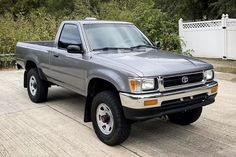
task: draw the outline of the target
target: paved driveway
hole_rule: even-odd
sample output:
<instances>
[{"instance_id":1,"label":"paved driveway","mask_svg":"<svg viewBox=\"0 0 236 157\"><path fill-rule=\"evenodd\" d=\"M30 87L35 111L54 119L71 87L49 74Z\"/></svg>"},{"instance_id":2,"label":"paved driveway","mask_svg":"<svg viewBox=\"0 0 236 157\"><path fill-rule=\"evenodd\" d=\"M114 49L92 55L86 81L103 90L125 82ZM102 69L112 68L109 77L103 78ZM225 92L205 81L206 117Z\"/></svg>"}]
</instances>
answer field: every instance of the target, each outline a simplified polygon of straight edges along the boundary
<instances>
[{"instance_id":1,"label":"paved driveway","mask_svg":"<svg viewBox=\"0 0 236 157\"><path fill-rule=\"evenodd\" d=\"M212 105L205 107L201 118L195 123L189 126L180 126L172 124L165 120L155 119L143 122L135 123L132 128L131 135L129 139L121 145L114 147L107 146L98 140L92 128L91 123L83 123L83 112L85 99L79 95L64 89L58 87L54 87L50 89L47 103L37 104L32 103L29 99L26 90L22 86L23 71L0 71L0 156L89 156L160 156L236 156L236 83L219 79L219 93L217 97L216 102Z\"/></svg>"}]
</instances>

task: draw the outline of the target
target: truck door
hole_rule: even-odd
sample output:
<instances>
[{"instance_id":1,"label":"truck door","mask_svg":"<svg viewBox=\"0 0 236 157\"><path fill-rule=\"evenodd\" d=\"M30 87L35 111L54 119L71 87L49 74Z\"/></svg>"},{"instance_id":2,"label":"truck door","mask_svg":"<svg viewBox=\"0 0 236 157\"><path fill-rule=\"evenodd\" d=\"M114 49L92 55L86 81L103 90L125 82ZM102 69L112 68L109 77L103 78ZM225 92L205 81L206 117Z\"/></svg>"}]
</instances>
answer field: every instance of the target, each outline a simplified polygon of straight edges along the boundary
<instances>
[{"instance_id":1,"label":"truck door","mask_svg":"<svg viewBox=\"0 0 236 157\"><path fill-rule=\"evenodd\" d=\"M54 79L58 84L71 89L79 93L84 94L85 90L85 71L83 62L85 62L82 57L82 54L72 54L67 52L67 49L68 45L77 45L82 44L79 26L75 24L67 23L69 24L64 24L64 25L61 32L58 43L58 48L56 48L52 49L50 57L51 73L50 75L52 79Z\"/></svg>"}]
</instances>

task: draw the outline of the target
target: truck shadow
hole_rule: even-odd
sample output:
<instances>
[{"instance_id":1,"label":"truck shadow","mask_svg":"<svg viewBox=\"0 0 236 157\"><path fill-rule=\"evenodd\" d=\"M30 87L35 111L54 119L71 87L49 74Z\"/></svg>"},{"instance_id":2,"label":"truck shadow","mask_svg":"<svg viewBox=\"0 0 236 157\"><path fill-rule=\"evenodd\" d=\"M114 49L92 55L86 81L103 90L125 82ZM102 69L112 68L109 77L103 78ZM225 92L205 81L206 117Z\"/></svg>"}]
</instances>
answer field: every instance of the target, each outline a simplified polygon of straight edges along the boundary
<instances>
[{"instance_id":1,"label":"truck shadow","mask_svg":"<svg viewBox=\"0 0 236 157\"><path fill-rule=\"evenodd\" d=\"M154 119L143 121L138 121L132 124L132 136L136 138L136 134L138 138L139 136L140 138L139 131L143 132L142 133L142 136L152 136L152 135L157 136L158 134L162 135L170 133L172 133L176 134L176 131L180 129L181 130L189 128L195 128L194 123L193 125L185 126L176 125L171 123L167 120L164 120L160 118L156 118ZM51 105L55 105L60 107L62 108L73 109L74 114L75 113L82 114L82 115L79 116L83 116L83 113L85 105L85 97L82 96L74 92L58 87L54 87L50 89L47 102ZM184 135L180 130L179 135L183 135L184 138L185 133Z\"/></svg>"},{"instance_id":2,"label":"truck shadow","mask_svg":"<svg viewBox=\"0 0 236 157\"><path fill-rule=\"evenodd\" d=\"M183 126L177 125L172 123L167 120L164 120L159 118L155 118L155 119L144 121L134 123L133 126L134 129L132 131L133 136L136 138L135 136L137 135L138 137L138 132L142 132L143 134L141 135L146 136L156 136L169 135L180 136L185 137L186 135L186 131L190 130L196 127L194 126L196 125L192 124L187 126Z\"/></svg>"},{"instance_id":3,"label":"truck shadow","mask_svg":"<svg viewBox=\"0 0 236 157\"><path fill-rule=\"evenodd\" d=\"M204 132L204 128L198 125L202 122L198 121L188 126L182 126L171 123L169 121L157 118L151 120L136 122L132 125L132 129L129 138L123 143L120 145L133 148L154 156L158 156L157 152L163 152L171 156L175 154L183 154L187 156L197 148L201 150L202 149L208 153L214 149L218 149L218 146L212 146L212 141L208 138L199 134L198 132ZM83 118L85 102L85 98L80 95L61 88L56 88L51 90L50 90L48 99L49 105L54 107L61 112L66 115L74 118L78 120L83 124ZM91 123L88 123L87 127L88 126L92 129ZM201 147L200 143L205 143Z\"/></svg>"},{"instance_id":4,"label":"truck shadow","mask_svg":"<svg viewBox=\"0 0 236 157\"><path fill-rule=\"evenodd\" d=\"M161 156L162 152L168 156L178 156L178 154L182 156L189 156L189 154L198 149L208 152L208 148L210 153L213 149L217 149L218 146L212 146L212 141L205 137L200 135L197 133L201 128L198 127L197 122L187 126L180 126L169 122L169 121L157 118L151 120L140 122L134 123L132 126L132 130L130 136L127 141L123 142L126 147L131 146L136 149L143 152L147 153L152 156ZM201 143L205 143L202 146Z\"/></svg>"},{"instance_id":5,"label":"truck shadow","mask_svg":"<svg viewBox=\"0 0 236 157\"><path fill-rule=\"evenodd\" d=\"M63 101L63 102L67 100L77 99L79 101L85 101L85 98L83 96L69 90L64 89L59 87L53 87L49 89L48 97L47 102L56 102Z\"/></svg>"}]
</instances>

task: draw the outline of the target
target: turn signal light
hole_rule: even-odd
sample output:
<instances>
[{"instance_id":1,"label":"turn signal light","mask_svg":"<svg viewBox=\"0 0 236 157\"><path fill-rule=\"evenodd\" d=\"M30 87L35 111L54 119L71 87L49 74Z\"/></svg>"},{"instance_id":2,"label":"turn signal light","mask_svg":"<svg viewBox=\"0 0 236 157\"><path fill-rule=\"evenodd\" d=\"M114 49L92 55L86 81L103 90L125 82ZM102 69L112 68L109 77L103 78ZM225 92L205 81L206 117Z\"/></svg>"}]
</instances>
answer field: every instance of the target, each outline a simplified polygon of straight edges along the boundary
<instances>
[{"instance_id":1,"label":"turn signal light","mask_svg":"<svg viewBox=\"0 0 236 157\"><path fill-rule=\"evenodd\" d=\"M215 86L211 88L211 94L217 93L218 89L218 86Z\"/></svg>"},{"instance_id":2,"label":"turn signal light","mask_svg":"<svg viewBox=\"0 0 236 157\"><path fill-rule=\"evenodd\" d=\"M149 106L158 104L158 100L157 99L154 99L150 100L145 100L144 102L144 106Z\"/></svg>"},{"instance_id":3,"label":"turn signal light","mask_svg":"<svg viewBox=\"0 0 236 157\"><path fill-rule=\"evenodd\" d=\"M137 89L137 84L136 80L130 80L130 87L131 91L136 91Z\"/></svg>"}]
</instances>

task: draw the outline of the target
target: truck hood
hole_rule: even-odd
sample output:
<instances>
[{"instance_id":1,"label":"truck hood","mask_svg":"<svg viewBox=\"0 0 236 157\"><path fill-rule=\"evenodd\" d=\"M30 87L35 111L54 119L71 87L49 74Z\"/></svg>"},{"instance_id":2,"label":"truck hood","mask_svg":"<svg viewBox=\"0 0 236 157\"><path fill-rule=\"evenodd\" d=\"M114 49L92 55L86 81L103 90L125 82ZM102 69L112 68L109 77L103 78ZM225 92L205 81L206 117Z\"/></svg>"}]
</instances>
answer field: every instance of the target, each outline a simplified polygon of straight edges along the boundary
<instances>
[{"instance_id":1,"label":"truck hood","mask_svg":"<svg viewBox=\"0 0 236 157\"><path fill-rule=\"evenodd\" d=\"M152 50L148 50L140 52L116 52L112 53L108 51L109 52L105 52L97 53L98 56L110 62L113 62L113 64L118 64L117 67L121 64L127 67L125 68L130 67L129 71L130 70L132 69L136 71L139 71L138 75L142 74L143 75L139 77L148 76L160 76L176 74L192 72L200 71L213 68L213 66L207 63L194 58L189 57L181 55L174 54L169 52L167 52L160 50L156 50L150 49Z\"/></svg>"}]
</instances>

